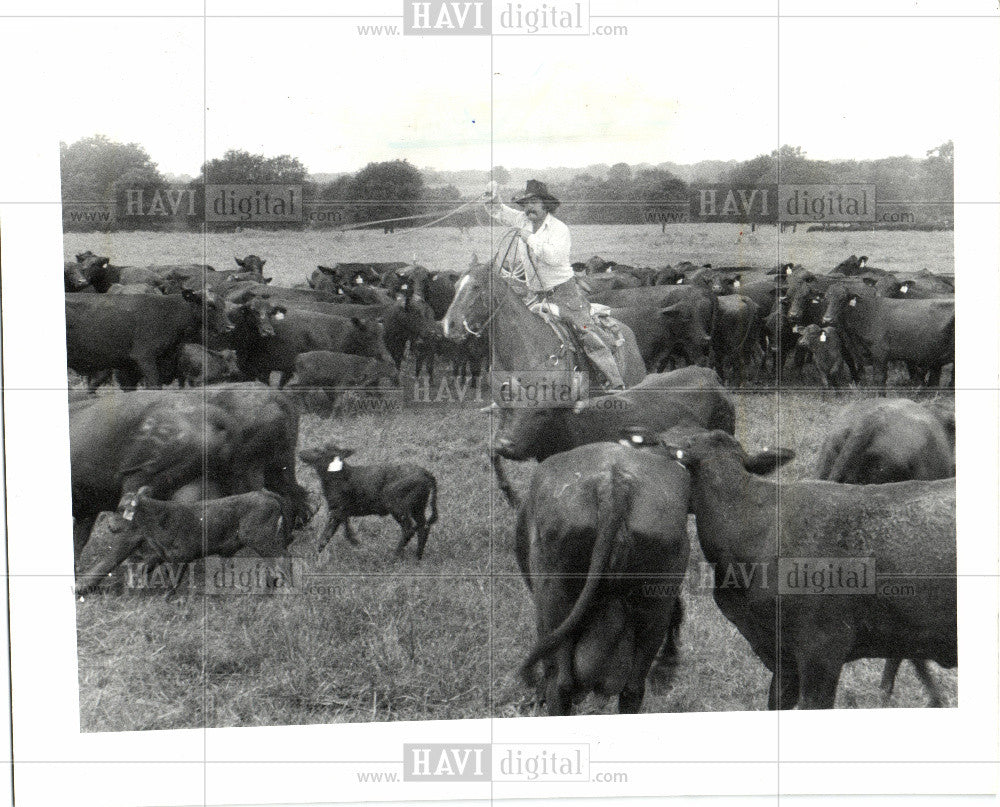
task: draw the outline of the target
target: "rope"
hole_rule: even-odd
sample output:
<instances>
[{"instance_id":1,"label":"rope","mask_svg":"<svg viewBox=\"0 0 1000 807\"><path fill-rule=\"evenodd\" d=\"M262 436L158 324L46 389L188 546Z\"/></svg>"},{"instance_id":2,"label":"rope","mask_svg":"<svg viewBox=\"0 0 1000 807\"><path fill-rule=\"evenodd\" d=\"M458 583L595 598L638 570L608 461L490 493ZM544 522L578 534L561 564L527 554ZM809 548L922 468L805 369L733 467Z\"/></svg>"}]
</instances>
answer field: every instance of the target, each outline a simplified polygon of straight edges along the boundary
<instances>
[{"instance_id":1,"label":"rope","mask_svg":"<svg viewBox=\"0 0 1000 807\"><path fill-rule=\"evenodd\" d=\"M342 231L365 228L387 223L406 221L437 216L437 212L418 214L372 221L360 222L350 225L342 225L338 229ZM458 213L467 208L478 203L479 199L474 199L463 203L456 208L434 220L417 226L412 228L413 230L431 226Z\"/></svg>"}]
</instances>

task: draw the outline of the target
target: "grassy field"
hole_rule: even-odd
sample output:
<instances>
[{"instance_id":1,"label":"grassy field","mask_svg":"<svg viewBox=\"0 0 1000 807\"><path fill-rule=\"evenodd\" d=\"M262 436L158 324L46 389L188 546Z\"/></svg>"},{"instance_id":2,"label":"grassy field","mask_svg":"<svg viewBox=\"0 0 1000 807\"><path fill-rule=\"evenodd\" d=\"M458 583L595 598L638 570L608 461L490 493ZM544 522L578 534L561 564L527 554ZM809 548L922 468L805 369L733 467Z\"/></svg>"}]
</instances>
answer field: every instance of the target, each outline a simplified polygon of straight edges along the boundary
<instances>
[{"instance_id":1,"label":"grassy field","mask_svg":"<svg viewBox=\"0 0 1000 807\"><path fill-rule=\"evenodd\" d=\"M534 610L513 559L513 514L496 491L487 455L491 423L470 405L415 404L387 413L301 418L300 448L332 439L357 450L356 463L407 460L424 465L438 477L440 521L432 530L423 562L417 565L411 547L401 560L392 556L399 530L390 519L366 518L354 522L361 546L351 547L339 537L317 558L316 537L325 520L325 506L291 546L300 574L286 593L236 592L211 596L128 592L90 595L77 604L81 728L92 731L525 716L534 714L530 693L512 675L534 639ZM481 228L466 235L445 228L385 236L372 232L212 235L208 239L192 234L67 234L66 256L88 248L122 265L198 261L229 269L234 255L261 254L279 284L301 281L316 264L340 260L418 260L433 268L463 269L473 251L490 253L489 230ZM681 661L672 687L649 690L643 709L649 712L763 710L769 674L734 627L720 614L709 593L692 582L685 591L687 619L683 628ZM777 233L771 228L741 237L737 228L719 225L698 228L575 227L574 259L596 253L624 262L656 265L684 259L722 263L773 264L779 260ZM807 478L833 413L852 397L827 397L819 392L737 393L737 435L748 450L780 445L795 449L798 457L782 471L786 479ZM868 254L875 265L952 271L951 233L803 233L782 235L780 258L824 270L850 254ZM844 667L837 706L877 708L881 662L863 661ZM927 700L910 666L903 665L892 705L920 707ZM957 673L936 671L949 704L955 702ZM691 581L699 580L701 557L691 521ZM298 477L319 503L318 480L300 463ZM523 490L534 466L509 467L514 485ZM613 714L614 705L585 701L577 711Z\"/></svg>"},{"instance_id":2,"label":"grassy field","mask_svg":"<svg viewBox=\"0 0 1000 807\"><path fill-rule=\"evenodd\" d=\"M478 227L463 233L454 228L429 228L386 235L378 231L247 232L203 236L196 233L66 233L64 240L65 259L87 249L112 258L112 263L143 266L153 263L205 262L219 269L235 268L234 257L253 253L267 259L267 271L280 286L302 281L319 265L342 261L416 261L432 269L465 270L474 251L482 258L496 251L491 238L499 237L505 228ZM573 260L584 260L595 254L629 265L658 266L685 260L716 265L773 265L790 261L824 272L852 254L869 256L871 264L895 271L954 271L953 232L805 232L803 228L779 236L775 227L764 227L753 233L743 232L735 225L668 225L665 233L653 225L575 226L570 230L573 238Z\"/></svg>"},{"instance_id":3,"label":"grassy field","mask_svg":"<svg viewBox=\"0 0 1000 807\"><path fill-rule=\"evenodd\" d=\"M512 551L513 513L496 493L486 458L490 420L475 408L408 407L392 416L363 415L326 420L304 416L300 441L303 446L333 437L358 449L357 462L409 459L433 470L439 482L441 520L432 530L424 560L418 566L410 548L401 561L391 555L399 531L390 519L366 518L355 522L362 546L353 548L339 538L317 559L316 534L324 522L325 507L291 547L307 573L289 592L269 596L255 591L209 596L190 594L167 601L158 593L97 594L77 604L82 728L89 731L386 720L444 719L533 714L530 693L511 676L534 638L533 607L517 571ZM686 600L688 615L682 634L682 661L671 689L649 693L644 708L649 712L764 709L768 674L733 626L721 616L708 591L697 589L702 559L691 521L689 528L693 550ZM796 449L797 457L786 469L784 479L809 477L832 409L846 401L808 393L748 394L738 396L738 436L749 450L778 444ZM838 696L838 706L877 708L880 662L862 661L846 666ZM926 698L908 665L903 667L893 705L922 706ZM510 468L513 482L522 490L534 465ZM957 679L952 671L937 671L952 703ZM299 478L318 499L318 481L300 465ZM614 705L587 701L581 711L613 713Z\"/></svg>"}]
</instances>

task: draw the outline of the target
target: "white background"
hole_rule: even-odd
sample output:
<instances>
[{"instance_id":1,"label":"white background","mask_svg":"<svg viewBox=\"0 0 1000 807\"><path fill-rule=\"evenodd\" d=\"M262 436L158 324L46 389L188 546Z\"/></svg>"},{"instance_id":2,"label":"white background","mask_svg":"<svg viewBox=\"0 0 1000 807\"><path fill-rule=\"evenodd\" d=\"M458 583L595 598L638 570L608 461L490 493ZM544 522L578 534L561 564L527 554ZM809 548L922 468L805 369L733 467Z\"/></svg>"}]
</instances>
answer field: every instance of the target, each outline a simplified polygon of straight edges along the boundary
<instances>
[{"instance_id":1,"label":"white background","mask_svg":"<svg viewBox=\"0 0 1000 807\"><path fill-rule=\"evenodd\" d=\"M836 6L867 17L816 16L818 5L782 2L780 24L773 3L739 4L740 19L720 17L735 4L593 3L592 14L671 13L699 18L627 19L631 33L622 39L505 37L493 46L494 98L490 107L490 41L485 38L373 40L356 36L354 20L153 18L0 18L0 80L3 90L0 167L6 447L16 774L19 804L172 804L569 797L758 794L771 804L775 793L991 793L997 791L998 725L998 287L1000 216L1000 25L992 10L990 3L890 3ZM745 158L789 142L817 157L915 156L949 138L955 140L959 387L959 709L667 715L150 732L142 734L79 734L72 578L64 339L60 265L62 259L58 142L102 131L116 139L141 142L165 170L196 173L202 159L230 147L303 156L311 170L354 170L370 159L392 159L411 147L417 166L488 168L491 138L463 120L486 120L493 128L494 163L506 166ZM400 760L403 741L587 742L592 760L629 772L628 786L575 785L358 787L355 771L393 767L349 760ZM398 2L283 4L281 13L399 14ZM202 3L90 4L86 13L201 15ZM215 2L209 14L270 14L272 4ZM79 5L40 2L20 13L81 14ZM301 82L302 75L325 67L329 79Z\"/></svg>"}]
</instances>

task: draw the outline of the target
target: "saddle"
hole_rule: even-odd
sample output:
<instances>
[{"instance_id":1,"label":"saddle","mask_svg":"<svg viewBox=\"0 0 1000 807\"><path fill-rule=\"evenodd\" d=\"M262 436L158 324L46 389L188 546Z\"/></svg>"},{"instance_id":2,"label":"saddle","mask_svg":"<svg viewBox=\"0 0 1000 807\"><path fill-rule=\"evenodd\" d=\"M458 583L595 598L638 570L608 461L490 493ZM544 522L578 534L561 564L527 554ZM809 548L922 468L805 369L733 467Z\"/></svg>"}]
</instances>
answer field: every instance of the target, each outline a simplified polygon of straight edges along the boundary
<instances>
[{"instance_id":1,"label":"saddle","mask_svg":"<svg viewBox=\"0 0 1000 807\"><path fill-rule=\"evenodd\" d=\"M576 329L560 318L558 304L542 299L529 305L529 309L544 320L552 329L559 339L564 350L573 353L571 361L574 371L588 370L592 373L596 370L598 376L602 375L599 369L593 366L589 360ZM595 303L590 303L590 315L600 328L595 333L610 350L621 373L623 369L623 353L624 337L621 332L620 323L610 315L610 307Z\"/></svg>"}]
</instances>

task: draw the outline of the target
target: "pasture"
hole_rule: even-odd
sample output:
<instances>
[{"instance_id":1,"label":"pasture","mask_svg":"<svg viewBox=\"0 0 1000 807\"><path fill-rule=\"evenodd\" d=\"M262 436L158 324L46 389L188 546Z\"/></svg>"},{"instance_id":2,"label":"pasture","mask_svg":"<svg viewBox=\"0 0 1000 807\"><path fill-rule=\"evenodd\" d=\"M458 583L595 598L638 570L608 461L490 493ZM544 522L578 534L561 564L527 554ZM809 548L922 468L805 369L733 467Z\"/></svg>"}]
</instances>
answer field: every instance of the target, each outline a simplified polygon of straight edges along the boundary
<instances>
[{"instance_id":1,"label":"pasture","mask_svg":"<svg viewBox=\"0 0 1000 807\"><path fill-rule=\"evenodd\" d=\"M535 638L534 610L513 558L513 513L497 491L487 456L492 424L475 404L414 403L385 412L301 418L299 448L333 439L356 450L352 463L413 461L431 470L438 480L440 520L432 529L423 562L416 564L411 546L399 561L391 555L399 532L393 520L368 517L353 522L361 545L349 546L339 534L318 559L314 547L327 513L324 505L308 527L297 532L291 551L305 572L285 594L235 590L216 596L183 595L167 600L158 592L94 593L77 604L81 730L97 731L532 716L532 693L512 675ZM233 256L255 253L267 259L265 270L281 286L303 281L317 263L358 260L415 260L433 269L463 270L472 252L490 255L490 231L437 228L385 236L381 232L196 234L72 233L65 237L66 256L89 248L120 265L204 261L222 270L233 267ZM868 254L872 264L895 270L953 271L952 233L784 233L779 244L774 227L747 234L730 225L677 225L661 234L659 227L574 227L574 260L595 255L638 265L660 265L686 259L720 265L796 262L825 272L849 254ZM672 686L648 689L643 712L764 710L769 674L701 585L703 561L691 519L688 528L693 550L684 597L687 615L681 634L681 659ZM780 445L795 449L797 458L780 471L783 479L808 478L833 412L861 393L834 396L815 391L736 392L738 438L749 451ZM837 707L877 708L882 661L858 661L845 667L838 692ZM908 664L902 665L892 705L922 707L927 697ZM956 703L957 673L933 668L949 705ZM523 490L535 464L506 463L514 486ZM321 502L317 478L300 462L296 474L317 504ZM614 714L614 706L587 699L576 712Z\"/></svg>"},{"instance_id":2,"label":"pasture","mask_svg":"<svg viewBox=\"0 0 1000 807\"><path fill-rule=\"evenodd\" d=\"M379 230L282 232L256 231L217 234L124 232L116 233L67 233L64 238L65 259L88 249L111 258L112 264L144 266L155 263L205 262L220 270L235 268L234 257L254 253L267 260L265 271L277 286L303 282L318 264L331 265L338 261L417 261L432 270L464 271L474 251L483 259L492 255L505 228L475 227L464 233L455 228L438 227L385 235ZM806 232L804 227L778 235L776 227L763 227L752 233L730 224L674 224L661 233L659 225L584 225L572 227L573 260L584 260L595 254L617 262L640 266L660 266L688 259L699 264L772 266L790 261L826 273L850 254L870 256L869 264L893 271L954 271L954 241L952 232Z\"/></svg>"}]
</instances>

